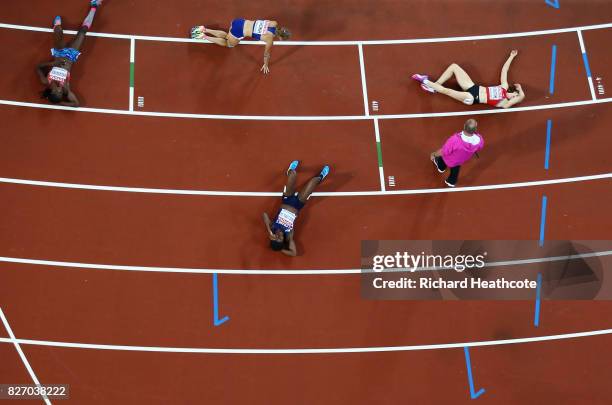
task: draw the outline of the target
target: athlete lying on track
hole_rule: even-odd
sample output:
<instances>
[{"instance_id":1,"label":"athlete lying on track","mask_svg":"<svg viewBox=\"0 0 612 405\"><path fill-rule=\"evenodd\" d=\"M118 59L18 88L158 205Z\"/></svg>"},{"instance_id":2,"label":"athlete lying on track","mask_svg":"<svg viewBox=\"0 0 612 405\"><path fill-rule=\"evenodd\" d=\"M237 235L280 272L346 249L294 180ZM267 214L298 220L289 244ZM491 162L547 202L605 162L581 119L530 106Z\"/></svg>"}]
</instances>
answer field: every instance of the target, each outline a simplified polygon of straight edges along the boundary
<instances>
[{"instance_id":1,"label":"athlete lying on track","mask_svg":"<svg viewBox=\"0 0 612 405\"><path fill-rule=\"evenodd\" d=\"M440 93L448 96L467 105L478 104L488 104L494 107L501 108L508 108L522 102L525 97L525 94L520 84L514 84L514 88L509 88L508 81L508 71L513 60L517 56L518 52L513 50L503 66L501 73L501 84L496 86L487 87L478 85L474 83L466 72L458 65L453 63L449 66L436 82L430 81L427 75L415 74L411 78L420 82L423 90L432 93ZM454 76L463 91L455 90L442 86L450 77Z\"/></svg>"},{"instance_id":2,"label":"athlete lying on track","mask_svg":"<svg viewBox=\"0 0 612 405\"><path fill-rule=\"evenodd\" d=\"M269 66L270 54L274 39L286 40L290 38L291 34L287 28L279 27L277 21L263 20L246 20L241 18L232 20L230 27L229 33L219 30L208 29L203 26L192 27L191 34L192 39L205 39L218 45L225 47L232 48L239 44L241 40L249 36L255 40L261 40L265 42L264 59L264 63L261 69L265 74L269 73ZM206 35L211 34L212 36Z\"/></svg>"},{"instance_id":3,"label":"athlete lying on track","mask_svg":"<svg viewBox=\"0 0 612 405\"><path fill-rule=\"evenodd\" d=\"M91 27L96 12L103 0L90 0L91 8L75 38L71 43L66 44L63 39L63 30L61 24L61 17L57 16L54 21L53 27L54 33L54 48L50 50L54 60L51 62L42 63L37 66L37 72L41 82L46 86L42 94L43 98L48 99L51 103L74 107L79 107L79 102L77 98L70 88L70 71L72 66L77 60L81 53L79 50L82 46L85 38L86 33Z\"/></svg>"},{"instance_id":4,"label":"athlete lying on track","mask_svg":"<svg viewBox=\"0 0 612 405\"><path fill-rule=\"evenodd\" d=\"M287 172L288 181L283 191L282 201L280 210L272 223L266 212L262 215L270 241L270 245L271 249L281 252L289 256L296 256L297 252L293 234L294 222L299 212L305 205L310 196L315 189L329 173L330 169L327 165L323 167L319 175L311 179L301 191L297 192L295 185L297 177L297 169L299 162L296 160L291 162Z\"/></svg>"}]
</instances>

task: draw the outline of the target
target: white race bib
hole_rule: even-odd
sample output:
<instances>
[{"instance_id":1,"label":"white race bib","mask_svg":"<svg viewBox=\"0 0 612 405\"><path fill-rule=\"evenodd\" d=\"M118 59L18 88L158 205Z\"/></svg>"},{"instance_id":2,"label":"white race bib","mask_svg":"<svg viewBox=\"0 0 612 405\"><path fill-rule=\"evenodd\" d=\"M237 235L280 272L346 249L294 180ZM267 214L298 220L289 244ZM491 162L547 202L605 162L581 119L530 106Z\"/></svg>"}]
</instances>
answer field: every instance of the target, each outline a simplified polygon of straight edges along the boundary
<instances>
[{"instance_id":1,"label":"white race bib","mask_svg":"<svg viewBox=\"0 0 612 405\"><path fill-rule=\"evenodd\" d=\"M296 214L290 211L285 209L281 209L281 210L276 221L279 224L287 228L289 231L293 229L294 222L297 216Z\"/></svg>"},{"instance_id":2,"label":"white race bib","mask_svg":"<svg viewBox=\"0 0 612 405\"><path fill-rule=\"evenodd\" d=\"M49 73L48 75L48 79L49 81L53 81L61 83L63 86L67 80L69 76L69 72L66 69L58 67L53 67Z\"/></svg>"},{"instance_id":3,"label":"white race bib","mask_svg":"<svg viewBox=\"0 0 612 405\"><path fill-rule=\"evenodd\" d=\"M494 100L501 100L503 97L502 89L501 86L496 86L492 87L489 87L489 99Z\"/></svg>"},{"instance_id":4,"label":"white race bib","mask_svg":"<svg viewBox=\"0 0 612 405\"><path fill-rule=\"evenodd\" d=\"M268 20L256 20L254 23L253 29L253 33L255 34L262 35L268 32L268 29L270 21Z\"/></svg>"}]
</instances>

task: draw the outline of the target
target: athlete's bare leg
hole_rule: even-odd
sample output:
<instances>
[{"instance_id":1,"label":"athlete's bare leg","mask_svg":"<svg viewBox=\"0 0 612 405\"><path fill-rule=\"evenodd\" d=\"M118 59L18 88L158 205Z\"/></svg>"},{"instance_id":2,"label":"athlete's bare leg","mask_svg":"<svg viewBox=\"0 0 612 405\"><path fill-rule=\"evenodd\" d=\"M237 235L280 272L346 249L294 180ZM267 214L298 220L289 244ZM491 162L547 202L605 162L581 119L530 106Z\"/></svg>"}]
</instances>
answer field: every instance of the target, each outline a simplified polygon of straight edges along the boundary
<instances>
[{"instance_id":1,"label":"athlete's bare leg","mask_svg":"<svg viewBox=\"0 0 612 405\"><path fill-rule=\"evenodd\" d=\"M329 173L329 166L324 166L321 172L318 176L311 178L304 188L299 192L298 197L302 203L306 203L309 198L316 188Z\"/></svg>"},{"instance_id":2,"label":"athlete's bare leg","mask_svg":"<svg viewBox=\"0 0 612 405\"><path fill-rule=\"evenodd\" d=\"M57 49L62 49L66 47L66 45L63 38L63 29L61 25L61 17L57 16L54 21L53 31L54 35L54 48Z\"/></svg>"},{"instance_id":3,"label":"athlete's bare leg","mask_svg":"<svg viewBox=\"0 0 612 405\"><path fill-rule=\"evenodd\" d=\"M426 85L434 89L438 93L446 95L454 99L467 105L473 105L474 99L471 93L463 91L458 91L453 89L447 88L435 82L428 81Z\"/></svg>"},{"instance_id":4,"label":"athlete's bare leg","mask_svg":"<svg viewBox=\"0 0 612 405\"><path fill-rule=\"evenodd\" d=\"M204 34L204 38L209 41L220 46L224 47L228 47L228 42L226 39L213 37Z\"/></svg>"},{"instance_id":5,"label":"athlete's bare leg","mask_svg":"<svg viewBox=\"0 0 612 405\"><path fill-rule=\"evenodd\" d=\"M91 6L89 11L83 22L81 27L78 32L76 38L71 42L69 46L79 51L84 41L86 33L92 26L95 15L98 8L102 2L102 0L95 0L90 2Z\"/></svg>"},{"instance_id":6,"label":"athlete's bare leg","mask_svg":"<svg viewBox=\"0 0 612 405\"><path fill-rule=\"evenodd\" d=\"M288 170L287 173L287 182L284 188L283 193L284 196L292 196L296 191L296 186L295 188L297 177L297 172L294 170Z\"/></svg>"},{"instance_id":7,"label":"athlete's bare leg","mask_svg":"<svg viewBox=\"0 0 612 405\"><path fill-rule=\"evenodd\" d=\"M454 75L459 85L464 91L467 90L475 84L471 79L465 70L458 65L454 63L448 67L438 79L435 83L442 85ZM435 87L431 86L431 82L425 84L429 85L435 89Z\"/></svg>"},{"instance_id":8,"label":"athlete's bare leg","mask_svg":"<svg viewBox=\"0 0 612 405\"><path fill-rule=\"evenodd\" d=\"M205 29L205 33L210 34L215 37L217 38L221 38L226 39L228 34L228 33L221 30L215 30L207 28Z\"/></svg>"}]
</instances>

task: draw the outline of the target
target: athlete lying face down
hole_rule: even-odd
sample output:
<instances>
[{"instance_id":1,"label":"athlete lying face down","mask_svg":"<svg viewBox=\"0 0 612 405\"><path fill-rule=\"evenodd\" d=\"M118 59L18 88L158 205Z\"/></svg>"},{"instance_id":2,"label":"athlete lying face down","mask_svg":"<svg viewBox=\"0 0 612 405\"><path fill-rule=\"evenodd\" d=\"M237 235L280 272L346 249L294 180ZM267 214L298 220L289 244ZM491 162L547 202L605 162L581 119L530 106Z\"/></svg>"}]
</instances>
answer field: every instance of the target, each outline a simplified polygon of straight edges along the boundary
<instances>
[{"instance_id":1,"label":"athlete lying face down","mask_svg":"<svg viewBox=\"0 0 612 405\"><path fill-rule=\"evenodd\" d=\"M248 20L241 18L233 19L230 25L229 32L218 30L209 29L203 26L197 26L192 28L191 33L191 38L196 39L205 39L223 47L232 48L239 44L242 39L249 37L255 40L260 40L265 43L264 56L264 63L260 70L265 74L270 73L269 64L271 53L271 49L275 40L285 40L291 38L291 33L286 27L279 27L278 21L268 20Z\"/></svg>"}]
</instances>

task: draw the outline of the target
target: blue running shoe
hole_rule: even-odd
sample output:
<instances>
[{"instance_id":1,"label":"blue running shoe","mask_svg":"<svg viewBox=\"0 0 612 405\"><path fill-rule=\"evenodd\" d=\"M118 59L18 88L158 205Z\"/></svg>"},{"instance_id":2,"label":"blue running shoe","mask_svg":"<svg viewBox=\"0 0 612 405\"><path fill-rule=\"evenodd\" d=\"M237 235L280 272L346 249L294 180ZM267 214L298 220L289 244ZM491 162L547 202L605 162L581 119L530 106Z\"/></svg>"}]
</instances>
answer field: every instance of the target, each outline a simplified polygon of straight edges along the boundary
<instances>
[{"instance_id":1,"label":"blue running shoe","mask_svg":"<svg viewBox=\"0 0 612 405\"><path fill-rule=\"evenodd\" d=\"M62 23L61 16L56 16L53 23L53 27L57 26L61 26Z\"/></svg>"},{"instance_id":2,"label":"blue running shoe","mask_svg":"<svg viewBox=\"0 0 612 405\"><path fill-rule=\"evenodd\" d=\"M330 171L330 167L327 165L325 165L322 169L319 175L319 176L321 179L321 181L328 175Z\"/></svg>"},{"instance_id":3,"label":"blue running shoe","mask_svg":"<svg viewBox=\"0 0 612 405\"><path fill-rule=\"evenodd\" d=\"M299 164L299 161L297 160L295 160L291 162L287 170L287 173L288 175L291 170L296 171L297 168Z\"/></svg>"},{"instance_id":4,"label":"blue running shoe","mask_svg":"<svg viewBox=\"0 0 612 405\"><path fill-rule=\"evenodd\" d=\"M90 3L91 7L99 7L101 4L103 0L91 0Z\"/></svg>"}]
</instances>

